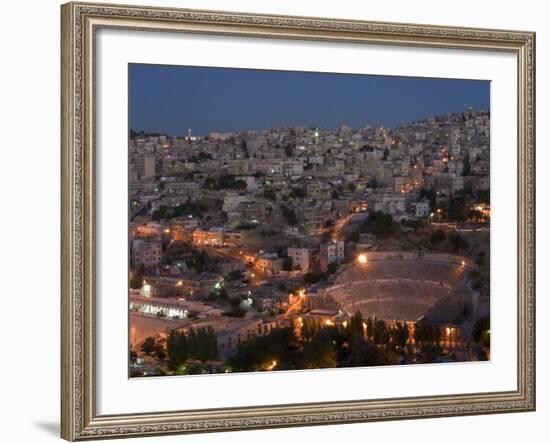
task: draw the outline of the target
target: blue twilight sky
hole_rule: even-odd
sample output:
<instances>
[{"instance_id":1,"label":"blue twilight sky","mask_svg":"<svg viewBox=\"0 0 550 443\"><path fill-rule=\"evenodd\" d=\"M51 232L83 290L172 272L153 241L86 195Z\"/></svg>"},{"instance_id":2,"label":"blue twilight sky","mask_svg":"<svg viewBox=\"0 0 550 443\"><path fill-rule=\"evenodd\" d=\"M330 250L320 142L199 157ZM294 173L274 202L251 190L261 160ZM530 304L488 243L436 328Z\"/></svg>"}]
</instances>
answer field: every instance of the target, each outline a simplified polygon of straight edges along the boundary
<instances>
[{"instance_id":1,"label":"blue twilight sky","mask_svg":"<svg viewBox=\"0 0 550 443\"><path fill-rule=\"evenodd\" d=\"M169 135L186 135L189 127L194 135L205 135L210 132L239 131L253 129L264 129L276 126L317 126L328 130L346 124L355 129L368 125L393 127L427 117L450 112L460 112L469 107L490 109L490 81L485 81L341 74L308 72L272 71L244 69L129 64L130 128L139 131L165 133Z\"/></svg>"}]
</instances>

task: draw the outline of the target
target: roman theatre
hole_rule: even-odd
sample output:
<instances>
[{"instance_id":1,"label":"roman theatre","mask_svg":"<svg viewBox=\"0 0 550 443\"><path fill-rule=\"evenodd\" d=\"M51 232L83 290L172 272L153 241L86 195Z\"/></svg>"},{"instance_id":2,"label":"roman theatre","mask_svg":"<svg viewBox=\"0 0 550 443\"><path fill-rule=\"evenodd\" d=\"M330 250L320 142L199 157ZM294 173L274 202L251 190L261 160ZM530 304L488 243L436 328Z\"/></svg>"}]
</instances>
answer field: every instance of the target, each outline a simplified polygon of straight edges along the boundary
<instances>
[{"instance_id":1,"label":"roman theatre","mask_svg":"<svg viewBox=\"0 0 550 443\"><path fill-rule=\"evenodd\" d=\"M468 286L467 277L471 262L465 257L448 254L428 253L421 251L386 251L382 252L367 252L359 256L360 259L342 266L331 285L317 288L308 298L312 308L324 308L339 309L350 315L357 311L361 312L364 318L373 317L391 322L396 321L414 322L421 319L435 323L459 323L465 320L474 318L477 314L478 294Z\"/></svg>"}]
</instances>

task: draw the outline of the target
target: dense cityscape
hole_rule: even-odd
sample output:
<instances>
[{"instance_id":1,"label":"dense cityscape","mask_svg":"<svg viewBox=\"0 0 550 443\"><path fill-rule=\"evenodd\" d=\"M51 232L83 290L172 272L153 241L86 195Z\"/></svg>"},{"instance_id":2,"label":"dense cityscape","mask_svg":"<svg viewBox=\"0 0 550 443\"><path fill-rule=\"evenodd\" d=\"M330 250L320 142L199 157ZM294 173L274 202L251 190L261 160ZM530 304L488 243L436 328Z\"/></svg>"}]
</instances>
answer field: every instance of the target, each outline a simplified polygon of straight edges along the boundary
<instances>
[{"instance_id":1,"label":"dense cityscape","mask_svg":"<svg viewBox=\"0 0 550 443\"><path fill-rule=\"evenodd\" d=\"M489 360L490 354L489 297L490 147L490 116L487 110L471 108L458 113L439 115L392 128L367 126L362 128L274 127L269 129L195 135L191 127L178 136L131 131L129 140L130 238L129 308L130 312L130 377L305 369Z\"/></svg>"}]
</instances>

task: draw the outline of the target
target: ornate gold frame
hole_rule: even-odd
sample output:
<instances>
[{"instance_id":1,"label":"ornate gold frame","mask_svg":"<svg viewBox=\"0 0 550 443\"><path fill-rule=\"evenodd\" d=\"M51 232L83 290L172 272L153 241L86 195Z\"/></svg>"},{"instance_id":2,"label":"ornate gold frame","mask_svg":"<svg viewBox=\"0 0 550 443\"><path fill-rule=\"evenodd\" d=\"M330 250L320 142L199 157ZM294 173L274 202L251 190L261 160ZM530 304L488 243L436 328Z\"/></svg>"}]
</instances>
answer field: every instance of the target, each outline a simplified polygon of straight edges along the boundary
<instances>
[{"instance_id":1,"label":"ornate gold frame","mask_svg":"<svg viewBox=\"0 0 550 443\"><path fill-rule=\"evenodd\" d=\"M530 32L464 28L281 16L101 4L69 3L62 6L61 70L62 74L62 166L61 253L62 276L61 436L69 441L111 437L136 436L359 422L411 418L450 416L535 410L535 34ZM505 392L307 404L100 416L95 413L94 336L95 259L94 186L94 32L105 27L121 29L214 34L276 38L472 49L511 52L517 55L518 63L518 382L517 391Z\"/></svg>"}]
</instances>

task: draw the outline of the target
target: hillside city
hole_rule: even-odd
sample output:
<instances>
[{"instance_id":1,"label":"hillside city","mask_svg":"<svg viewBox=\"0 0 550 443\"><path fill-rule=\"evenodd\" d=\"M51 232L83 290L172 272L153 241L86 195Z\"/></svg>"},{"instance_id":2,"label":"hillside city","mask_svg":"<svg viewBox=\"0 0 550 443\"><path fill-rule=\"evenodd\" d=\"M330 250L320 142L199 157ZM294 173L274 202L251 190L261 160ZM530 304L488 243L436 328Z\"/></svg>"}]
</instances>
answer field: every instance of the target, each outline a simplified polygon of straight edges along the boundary
<instances>
[{"instance_id":1,"label":"hillside city","mask_svg":"<svg viewBox=\"0 0 550 443\"><path fill-rule=\"evenodd\" d=\"M183 137L130 131L129 143L129 242L130 376L149 376L284 370L486 360L490 358L489 291L490 151L490 116L488 110L468 109L462 112L435 116L393 128L376 127L324 129L315 127L277 127L255 131L210 133L202 137L185 128Z\"/></svg>"}]
</instances>

